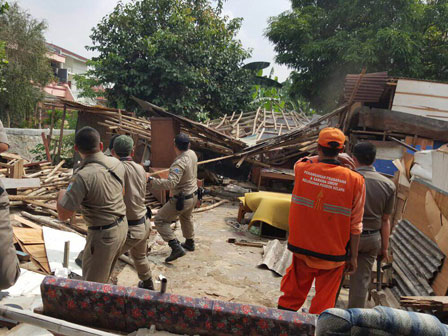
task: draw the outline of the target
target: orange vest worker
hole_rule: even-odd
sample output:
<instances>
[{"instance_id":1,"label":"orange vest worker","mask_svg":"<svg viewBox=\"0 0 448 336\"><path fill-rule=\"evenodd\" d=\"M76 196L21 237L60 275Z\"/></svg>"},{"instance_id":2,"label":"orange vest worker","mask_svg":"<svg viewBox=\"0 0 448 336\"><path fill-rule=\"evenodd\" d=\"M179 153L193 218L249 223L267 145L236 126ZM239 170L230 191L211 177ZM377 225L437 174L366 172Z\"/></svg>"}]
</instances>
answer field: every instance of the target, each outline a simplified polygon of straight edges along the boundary
<instances>
[{"instance_id":1,"label":"orange vest worker","mask_svg":"<svg viewBox=\"0 0 448 336\"><path fill-rule=\"evenodd\" d=\"M358 236L362 230L362 219L365 197L364 180L362 175L340 165L336 156L332 159L325 159L315 162L308 160L296 163L295 168L295 184L292 196L289 219L289 232L288 249L294 253L292 263L281 282L281 291L285 294L279 298L279 308L297 311L304 303L314 280L315 284L316 294L312 301L310 313L319 314L326 309L334 307L336 296L343 272L351 233ZM340 130L331 128L323 129L319 137L319 145L325 147L324 139L332 143L337 142L336 150L342 150L346 138Z\"/></svg>"}]
</instances>

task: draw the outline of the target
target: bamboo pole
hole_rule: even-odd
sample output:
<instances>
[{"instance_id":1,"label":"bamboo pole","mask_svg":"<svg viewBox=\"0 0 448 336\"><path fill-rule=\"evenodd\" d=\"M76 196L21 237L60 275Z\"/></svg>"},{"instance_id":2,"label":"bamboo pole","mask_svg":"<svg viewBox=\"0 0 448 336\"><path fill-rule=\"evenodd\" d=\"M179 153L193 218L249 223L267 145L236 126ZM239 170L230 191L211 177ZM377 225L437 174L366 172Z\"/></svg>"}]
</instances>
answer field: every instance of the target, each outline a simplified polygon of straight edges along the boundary
<instances>
[{"instance_id":1,"label":"bamboo pole","mask_svg":"<svg viewBox=\"0 0 448 336\"><path fill-rule=\"evenodd\" d=\"M209 206L197 208L198 209L193 210L193 213L197 213L207 211L217 207L225 203L229 203L231 201L227 200L222 200L218 202Z\"/></svg>"},{"instance_id":2,"label":"bamboo pole","mask_svg":"<svg viewBox=\"0 0 448 336\"><path fill-rule=\"evenodd\" d=\"M9 200L12 201L19 201L38 200L53 200L57 199L57 195L9 195Z\"/></svg>"},{"instance_id":3,"label":"bamboo pole","mask_svg":"<svg viewBox=\"0 0 448 336\"><path fill-rule=\"evenodd\" d=\"M57 166L55 166L53 170L48 174L46 179L44 180L44 184L45 183L49 182L51 178L62 166L65 162L65 160L61 160L63 161L59 162Z\"/></svg>"},{"instance_id":4,"label":"bamboo pole","mask_svg":"<svg viewBox=\"0 0 448 336\"><path fill-rule=\"evenodd\" d=\"M197 163L198 166L201 165L213 162L224 160L242 155L243 154L231 154L233 155L229 155L221 157L211 159L199 162L200 163ZM147 173L147 177L149 177L157 175L164 172L167 172L171 169L169 168L166 169L151 173Z\"/></svg>"}]
</instances>

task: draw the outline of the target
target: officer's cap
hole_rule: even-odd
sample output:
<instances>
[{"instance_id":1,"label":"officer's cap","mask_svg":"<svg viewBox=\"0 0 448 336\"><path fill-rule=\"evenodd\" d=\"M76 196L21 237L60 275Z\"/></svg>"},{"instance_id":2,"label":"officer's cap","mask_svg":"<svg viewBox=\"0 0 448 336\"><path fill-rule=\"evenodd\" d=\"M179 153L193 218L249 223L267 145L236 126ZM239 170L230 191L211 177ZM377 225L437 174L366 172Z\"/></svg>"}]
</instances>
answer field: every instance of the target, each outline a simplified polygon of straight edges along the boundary
<instances>
[{"instance_id":1,"label":"officer's cap","mask_svg":"<svg viewBox=\"0 0 448 336\"><path fill-rule=\"evenodd\" d=\"M183 133L179 133L175 138L175 143L178 145L184 145L184 146L189 144L190 142L189 136L187 134Z\"/></svg>"},{"instance_id":2,"label":"officer's cap","mask_svg":"<svg viewBox=\"0 0 448 336\"><path fill-rule=\"evenodd\" d=\"M114 143L113 148L116 154L121 157L124 156L129 156L132 152L134 144L132 138L126 135L121 135L116 138L115 139Z\"/></svg>"}]
</instances>

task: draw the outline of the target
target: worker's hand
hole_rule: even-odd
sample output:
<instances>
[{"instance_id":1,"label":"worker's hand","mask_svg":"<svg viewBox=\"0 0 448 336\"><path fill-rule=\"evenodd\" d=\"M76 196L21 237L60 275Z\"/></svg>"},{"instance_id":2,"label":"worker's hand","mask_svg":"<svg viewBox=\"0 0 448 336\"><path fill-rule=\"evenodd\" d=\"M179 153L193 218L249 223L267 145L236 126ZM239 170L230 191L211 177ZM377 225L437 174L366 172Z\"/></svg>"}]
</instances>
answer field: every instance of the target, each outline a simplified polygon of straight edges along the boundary
<instances>
[{"instance_id":1,"label":"worker's hand","mask_svg":"<svg viewBox=\"0 0 448 336\"><path fill-rule=\"evenodd\" d=\"M355 163L353 159L346 153L340 153L337 158L338 160L341 164L343 166L350 169L355 170Z\"/></svg>"},{"instance_id":2,"label":"worker's hand","mask_svg":"<svg viewBox=\"0 0 448 336\"><path fill-rule=\"evenodd\" d=\"M382 249L379 254L380 257L381 255L381 260L387 262L388 262L390 258L388 252L388 250L386 249Z\"/></svg>"},{"instance_id":3,"label":"worker's hand","mask_svg":"<svg viewBox=\"0 0 448 336\"><path fill-rule=\"evenodd\" d=\"M345 266L345 270L349 275L354 274L357 268L357 256L355 257L351 257L349 261L347 261Z\"/></svg>"}]
</instances>

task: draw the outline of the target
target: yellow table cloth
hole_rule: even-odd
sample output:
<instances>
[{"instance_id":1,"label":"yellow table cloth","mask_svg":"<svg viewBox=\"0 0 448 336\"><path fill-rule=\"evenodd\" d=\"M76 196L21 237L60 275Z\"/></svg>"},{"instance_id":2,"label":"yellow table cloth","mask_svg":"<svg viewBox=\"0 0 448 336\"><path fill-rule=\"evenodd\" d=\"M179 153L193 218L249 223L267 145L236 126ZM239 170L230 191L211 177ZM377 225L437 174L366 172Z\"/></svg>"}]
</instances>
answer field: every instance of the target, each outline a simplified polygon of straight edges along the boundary
<instances>
[{"instance_id":1,"label":"yellow table cloth","mask_svg":"<svg viewBox=\"0 0 448 336\"><path fill-rule=\"evenodd\" d=\"M288 223L289 211L291 200L291 194L278 193L272 192L255 192L251 193L246 193L244 197L239 198L247 208L254 212L254 214L249 225L250 226L257 221L261 221L283 230L288 231L289 227Z\"/></svg>"}]
</instances>

